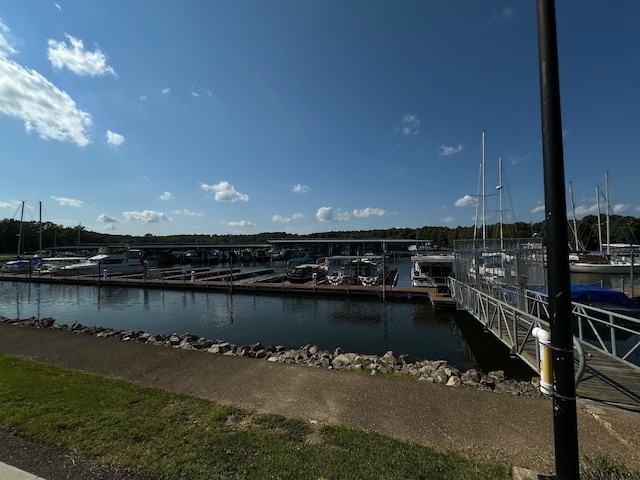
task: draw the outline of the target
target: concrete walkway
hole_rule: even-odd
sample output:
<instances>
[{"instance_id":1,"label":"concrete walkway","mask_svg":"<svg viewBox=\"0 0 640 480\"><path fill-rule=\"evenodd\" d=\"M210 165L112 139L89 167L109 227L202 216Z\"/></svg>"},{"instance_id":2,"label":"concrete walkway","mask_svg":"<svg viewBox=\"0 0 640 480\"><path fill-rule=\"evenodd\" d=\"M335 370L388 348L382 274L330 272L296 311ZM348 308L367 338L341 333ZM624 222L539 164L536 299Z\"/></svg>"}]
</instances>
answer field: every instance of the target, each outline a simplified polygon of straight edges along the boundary
<instances>
[{"instance_id":1,"label":"concrete walkway","mask_svg":"<svg viewBox=\"0 0 640 480\"><path fill-rule=\"evenodd\" d=\"M43 480L42 478L31 474L4 463L0 462L0 480Z\"/></svg>"},{"instance_id":2,"label":"concrete walkway","mask_svg":"<svg viewBox=\"0 0 640 480\"><path fill-rule=\"evenodd\" d=\"M259 360L142 344L46 329L19 326L0 322L0 353L106 376L120 377L142 385L183 393L242 408L255 413L272 413L304 419L315 425L336 424L378 432L403 440L443 449L451 448L481 460L496 460L544 474L552 474L555 468L552 403L549 399L533 398L391 378L374 377L339 371L275 363ZM591 405L578 408L580 454L604 454L640 471L640 452L637 448L637 439L640 432L640 414Z\"/></svg>"}]
</instances>

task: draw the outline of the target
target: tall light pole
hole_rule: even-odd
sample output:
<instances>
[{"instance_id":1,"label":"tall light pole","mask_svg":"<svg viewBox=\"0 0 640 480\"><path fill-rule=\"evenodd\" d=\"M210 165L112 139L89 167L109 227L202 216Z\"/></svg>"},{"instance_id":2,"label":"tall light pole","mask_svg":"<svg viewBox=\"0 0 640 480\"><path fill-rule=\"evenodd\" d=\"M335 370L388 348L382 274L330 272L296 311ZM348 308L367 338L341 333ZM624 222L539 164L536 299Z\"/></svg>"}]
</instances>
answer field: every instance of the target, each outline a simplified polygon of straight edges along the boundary
<instances>
[{"instance_id":1,"label":"tall light pole","mask_svg":"<svg viewBox=\"0 0 640 480\"><path fill-rule=\"evenodd\" d=\"M559 80L555 10L554 0L537 0L539 60L541 99L545 205L547 239L548 283L553 384L553 406L556 475L559 480L579 480L579 462L577 428L576 393L574 374L573 337L571 322L571 299L566 207Z\"/></svg>"}]
</instances>

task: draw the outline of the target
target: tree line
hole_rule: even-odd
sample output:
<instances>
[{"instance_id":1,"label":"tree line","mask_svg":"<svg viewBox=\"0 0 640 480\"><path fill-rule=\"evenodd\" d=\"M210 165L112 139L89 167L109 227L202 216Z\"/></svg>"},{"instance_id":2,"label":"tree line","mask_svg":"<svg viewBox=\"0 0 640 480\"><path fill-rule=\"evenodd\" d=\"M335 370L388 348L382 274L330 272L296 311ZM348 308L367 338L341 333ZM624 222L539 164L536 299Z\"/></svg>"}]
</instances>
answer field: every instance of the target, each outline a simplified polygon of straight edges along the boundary
<instances>
[{"instance_id":1,"label":"tree line","mask_svg":"<svg viewBox=\"0 0 640 480\"><path fill-rule=\"evenodd\" d=\"M452 228L444 226L425 226L418 228L400 228L354 231L332 231L303 235L280 232L266 232L254 234L223 234L167 235L161 236L149 234L138 236L111 234L91 231L82 226L66 227L49 222L40 223L35 221L23 222L13 219L0 220L0 253L18 253L18 240L20 239L21 255L36 252L42 243L42 249L66 246L72 248L78 245L111 243L112 244L210 244L231 245L245 243L266 243L271 240L296 239L388 239L415 239L419 241L430 240L434 245L446 248L453 248L455 240L482 238L481 227L467 226L459 226ZM598 251L600 237L606 242L605 226L598 222L597 216L590 215L576 221L576 229L571 221L567 226L571 251ZM614 215L610 217L610 243L632 243L637 244L640 237L640 218ZM532 223L516 222L503 225L502 229L504 238L527 238L535 236L544 238L545 230L545 222ZM500 238L500 224L486 225L487 238ZM579 245L576 250L575 240L577 236Z\"/></svg>"}]
</instances>

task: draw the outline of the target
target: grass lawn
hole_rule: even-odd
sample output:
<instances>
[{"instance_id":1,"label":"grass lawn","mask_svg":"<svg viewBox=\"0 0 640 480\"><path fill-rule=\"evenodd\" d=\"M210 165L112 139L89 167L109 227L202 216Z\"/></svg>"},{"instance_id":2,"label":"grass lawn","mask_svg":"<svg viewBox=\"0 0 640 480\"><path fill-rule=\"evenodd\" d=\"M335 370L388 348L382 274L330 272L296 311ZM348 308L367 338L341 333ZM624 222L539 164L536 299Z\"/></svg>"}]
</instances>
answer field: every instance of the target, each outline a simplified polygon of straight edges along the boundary
<instances>
[{"instance_id":1,"label":"grass lawn","mask_svg":"<svg viewBox=\"0 0 640 480\"><path fill-rule=\"evenodd\" d=\"M503 464L475 462L455 452L440 453L430 448L395 440L376 433L369 433L340 426L318 427L301 420L272 415L250 416L247 412L200 399L135 385L126 381L58 368L0 355L0 425L13 428L25 435L63 446L80 455L94 457L100 462L131 468L161 479L354 479L511 479L511 466ZM599 458L590 461L592 472L583 478L594 479L640 478L618 465Z\"/></svg>"},{"instance_id":2,"label":"grass lawn","mask_svg":"<svg viewBox=\"0 0 640 480\"><path fill-rule=\"evenodd\" d=\"M449 479L507 479L511 477L509 465L475 463L455 453L441 454L430 448L397 441L375 433L367 433L338 426L318 428L304 421L272 415L250 417L246 412L199 399L135 385L122 380L102 377L12 358L0 356L0 425L15 428L23 434L65 447L78 454L97 457L99 461L136 469L160 479L260 478L353 479L372 478L385 479L410 478Z\"/></svg>"}]
</instances>

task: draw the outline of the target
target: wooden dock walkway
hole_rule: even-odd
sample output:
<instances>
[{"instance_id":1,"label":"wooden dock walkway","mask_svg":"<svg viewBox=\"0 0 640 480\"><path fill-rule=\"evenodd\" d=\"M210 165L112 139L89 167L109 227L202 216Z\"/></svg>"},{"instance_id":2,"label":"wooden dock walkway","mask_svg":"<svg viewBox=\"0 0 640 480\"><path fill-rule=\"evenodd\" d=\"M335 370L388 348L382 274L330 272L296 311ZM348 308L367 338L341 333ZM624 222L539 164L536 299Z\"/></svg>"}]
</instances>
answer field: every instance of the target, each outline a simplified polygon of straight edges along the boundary
<instances>
[{"instance_id":1,"label":"wooden dock walkway","mask_svg":"<svg viewBox=\"0 0 640 480\"><path fill-rule=\"evenodd\" d=\"M640 367L634 368L609 356L587 344L582 344L588 357L586 364L586 370L577 388L577 396L581 398L628 408L640 412Z\"/></svg>"},{"instance_id":2,"label":"wooden dock walkway","mask_svg":"<svg viewBox=\"0 0 640 480\"><path fill-rule=\"evenodd\" d=\"M636 367L606 354L585 342L580 342L586 356L586 369L577 387L576 393L578 398L599 402L640 412L640 367ZM534 338L530 336L520 346L520 357L531 365L535 365L538 361L536 344ZM495 336L505 344L513 348L510 335L505 329L501 329L495 324L488 329ZM518 324L521 339L526 334L531 324L519 317ZM576 370L578 366L578 359L576 358Z\"/></svg>"},{"instance_id":3,"label":"wooden dock walkway","mask_svg":"<svg viewBox=\"0 0 640 480\"><path fill-rule=\"evenodd\" d=\"M169 275L158 278L147 278L142 275L125 275L103 278L99 276L70 276L11 274L0 274L0 281L14 281L40 283L90 285L95 286L113 286L133 288L172 289L207 291L218 291L228 293L247 293L281 295L311 295L331 297L355 297L374 298L386 300L428 301L436 308L455 308L455 302L450 295L439 292L434 288L383 286L366 287L359 285L331 285L322 283L315 285L311 282L302 284L294 284L277 281L282 278L282 273L275 274L272 268L241 273L218 272L214 275L206 275L204 271L173 272Z\"/></svg>"}]
</instances>

